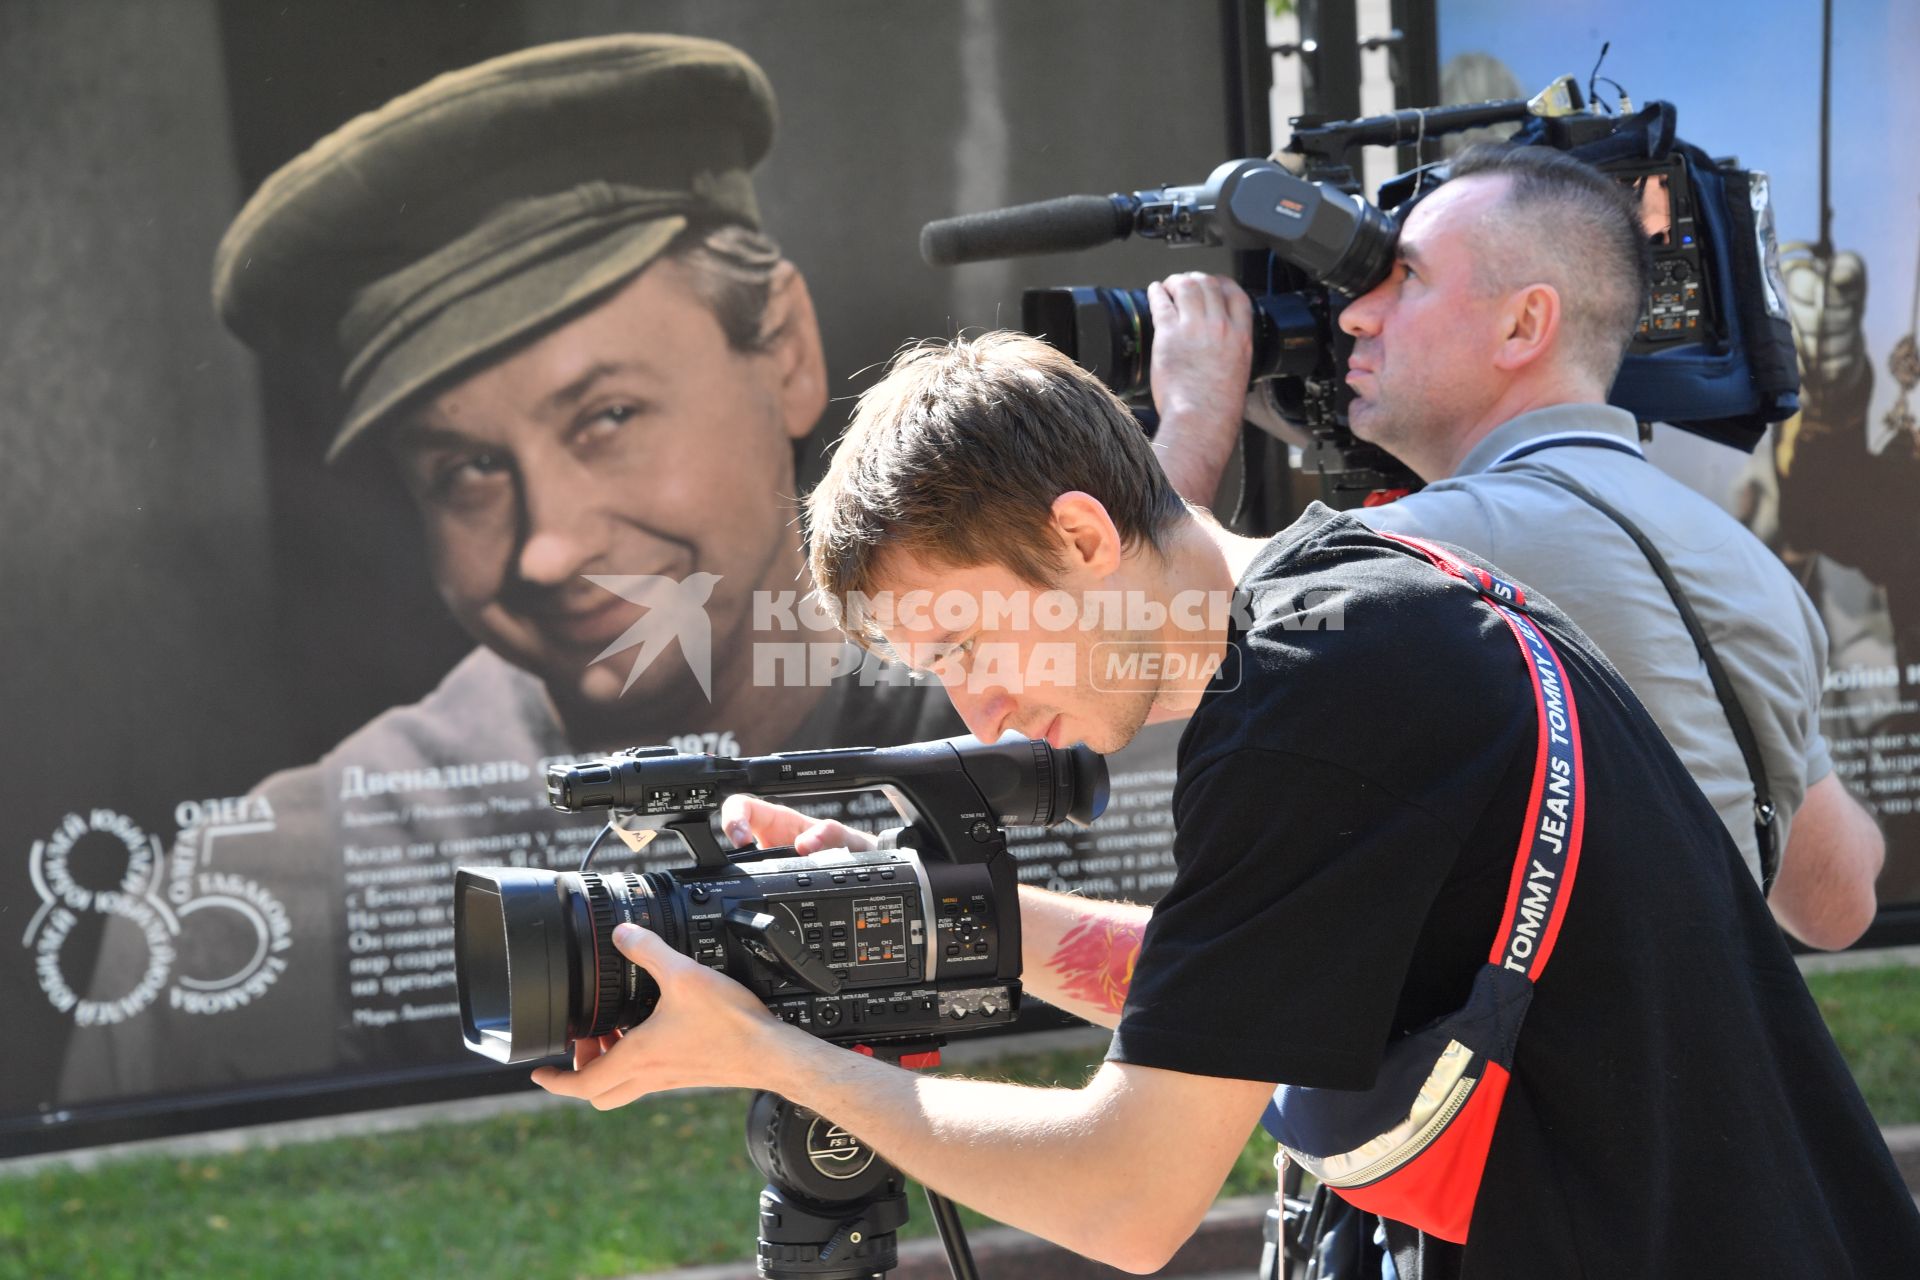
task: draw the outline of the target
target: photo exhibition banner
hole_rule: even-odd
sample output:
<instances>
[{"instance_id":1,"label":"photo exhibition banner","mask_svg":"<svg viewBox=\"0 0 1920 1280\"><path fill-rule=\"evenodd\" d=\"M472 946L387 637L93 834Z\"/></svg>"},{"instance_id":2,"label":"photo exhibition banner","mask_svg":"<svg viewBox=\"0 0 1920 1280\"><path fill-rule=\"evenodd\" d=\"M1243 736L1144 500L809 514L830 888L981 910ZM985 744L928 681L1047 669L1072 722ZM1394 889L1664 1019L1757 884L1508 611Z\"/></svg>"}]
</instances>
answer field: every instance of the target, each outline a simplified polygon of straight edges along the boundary
<instances>
[{"instance_id":1,"label":"photo exhibition banner","mask_svg":"<svg viewBox=\"0 0 1920 1280\"><path fill-rule=\"evenodd\" d=\"M293 5L185 0L175 5L33 5L11 15L0 49L0 137L12 173L0 198L0 410L7 727L0 762L0 995L9 1025L0 1065L0 1154L291 1111L363 1106L524 1081L461 1045L452 952L452 869L464 863L574 868L601 820L548 807L545 766L634 745L733 754L909 741L964 732L939 688L862 661L799 600L797 503L861 390L903 343L1017 324L1022 288L1064 284L1140 285L1178 269L1228 269L1224 256L1138 246L937 270L919 259L919 227L935 218L1061 195L1199 180L1229 152L1226 11L1197 5L1174 20L1152 0L1052 7L997 3L804 5L501 0L459 6ZM781 285L785 340L824 352L825 384L809 408L757 400L723 357L663 359L698 321L688 294L637 304L609 340L653 363L658 388L567 423L566 471L526 472L526 498L501 502L498 459L369 439L328 461L344 410L332 330L258 354L224 329L209 298L216 246L266 178L347 122L446 72L536 45L620 32L679 33L727 42L763 68L776 102L772 147L750 177L761 225L803 283ZM1111 759L1113 802L1088 831L1015 831L1022 880L1109 896L1153 899L1169 881L1175 726L1156 727ZM580 147L694 146L703 104L674 102ZM447 149L444 175L423 157L416 218L488 179ZM607 870L682 866L687 853L673 837L597 855ZM868 825L895 825L870 793L814 806ZM474 381L476 423L521 389ZM647 593L651 581L685 592L693 628ZM357 233L406 240L407 207ZM699 431L670 434L681 410L706 414ZM294 333L308 316L266 319Z\"/></svg>"}]
</instances>

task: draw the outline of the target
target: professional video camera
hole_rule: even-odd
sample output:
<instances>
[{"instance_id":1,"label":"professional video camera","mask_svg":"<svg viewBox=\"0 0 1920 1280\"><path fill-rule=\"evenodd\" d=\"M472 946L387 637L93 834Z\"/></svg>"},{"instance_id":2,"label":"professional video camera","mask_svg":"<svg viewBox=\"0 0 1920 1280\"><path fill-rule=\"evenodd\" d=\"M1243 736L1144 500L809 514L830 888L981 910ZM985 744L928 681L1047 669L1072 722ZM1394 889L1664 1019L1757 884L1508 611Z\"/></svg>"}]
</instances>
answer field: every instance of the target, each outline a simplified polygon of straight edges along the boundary
<instances>
[{"instance_id":1,"label":"professional video camera","mask_svg":"<svg viewBox=\"0 0 1920 1280\"><path fill-rule=\"evenodd\" d=\"M465 1043L473 1051L510 1064L562 1053L573 1040L634 1026L652 1013L658 986L612 946L612 930L623 920L642 924L682 952L743 982L777 1017L823 1038L850 1043L928 1042L1013 1021L1020 1001L1021 954L1016 871L1002 825L1090 824L1109 798L1105 761L1085 746L1062 748L1012 735L992 745L965 737L887 748L834 749L737 758L642 747L593 762L551 766L546 779L550 801L559 811L613 810L607 831L635 835L671 829L692 849L695 865L666 872L607 872L573 872L497 866L459 868L455 888L456 981ZM802 857L789 847L723 850L711 822L727 795L796 796L878 788L910 825L885 833L874 850L833 849Z\"/></svg>"},{"instance_id":2,"label":"professional video camera","mask_svg":"<svg viewBox=\"0 0 1920 1280\"><path fill-rule=\"evenodd\" d=\"M610 809L613 815L574 873L511 867L464 867L457 870L454 925L457 988L465 1043L477 1053L512 1064L560 1054L575 1040L630 1028L649 1017L660 994L654 980L615 949L611 933L621 921L645 925L679 951L744 983L776 1016L809 1032L911 1066L930 1065L949 1034L1008 1025L1021 997L1021 940L1015 864L1006 847L1004 825L1090 824L1105 810L1109 786L1105 760L1084 746L1063 748L1011 735L991 745L966 737L887 748L831 749L739 758L643 748L547 770L548 799L562 812ZM748 1111L748 1154L768 1180L759 1197L758 1273L770 1280L865 1280L888 1273L897 1262L897 1231L907 1220L905 1176L852 1133L775 1094L759 1093ZM711 822L728 795L799 796L881 789L908 825L885 833L871 850L722 849ZM600 874L586 870L600 841L615 832L636 850L661 829L676 832L693 852L694 866L664 872ZM957 1208L929 1187L926 1195L956 1275L974 1274Z\"/></svg>"},{"instance_id":3,"label":"professional video camera","mask_svg":"<svg viewBox=\"0 0 1920 1280\"><path fill-rule=\"evenodd\" d=\"M1285 152L1298 158L1303 177L1271 159L1228 160L1200 185L1064 198L929 223L922 232L922 256L935 265L1083 249L1135 235L1175 245L1266 252L1265 288L1256 292L1253 383L1305 452L1305 467L1326 473L1337 491L1418 484L1392 457L1353 438L1346 425L1345 363L1352 344L1336 323L1345 302L1376 285L1390 271L1398 219L1447 176L1445 162L1424 166L1382 184L1379 209L1366 201L1347 159L1359 145L1409 145L1441 134L1522 121L1515 142L1568 150L1636 189L1652 248L1654 273L1642 322L1609 396L1642 421L1665 422L1749 451L1769 425L1797 410L1798 372L1777 261L1767 176L1712 157L1674 136L1675 108L1659 101L1630 116L1590 111L1570 76L1532 98L1422 109L1335 123L1297 118ZM1125 398L1147 395L1152 326L1144 289L1067 287L1026 291L1022 326L1066 352Z\"/></svg>"}]
</instances>

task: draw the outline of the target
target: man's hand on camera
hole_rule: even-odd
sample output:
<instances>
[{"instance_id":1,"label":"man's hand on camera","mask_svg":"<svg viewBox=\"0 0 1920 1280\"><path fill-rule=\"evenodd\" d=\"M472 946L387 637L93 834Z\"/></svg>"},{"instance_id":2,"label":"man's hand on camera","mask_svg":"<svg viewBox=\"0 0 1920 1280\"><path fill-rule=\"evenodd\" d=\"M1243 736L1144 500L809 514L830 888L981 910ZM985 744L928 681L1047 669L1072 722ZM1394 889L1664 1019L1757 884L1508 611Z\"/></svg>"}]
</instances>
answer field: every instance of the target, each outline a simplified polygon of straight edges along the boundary
<instances>
[{"instance_id":1,"label":"man's hand on camera","mask_svg":"<svg viewBox=\"0 0 1920 1280\"><path fill-rule=\"evenodd\" d=\"M651 1093L686 1087L767 1087L765 1036L783 1029L747 987L679 952L649 930L623 923L612 936L618 950L653 978L661 990L657 1006L644 1023L618 1036L575 1042L575 1069L543 1067L532 1072L533 1081L553 1094L586 1100L600 1111L626 1105Z\"/></svg>"},{"instance_id":2,"label":"man's hand on camera","mask_svg":"<svg viewBox=\"0 0 1920 1280\"><path fill-rule=\"evenodd\" d=\"M1247 294L1231 280L1202 273L1183 273L1149 286L1148 295L1154 331L1150 376L1154 403L1160 419L1154 447L1169 478L1183 498L1202 506L1211 505L1240 432L1249 378L1252 347L1252 307Z\"/></svg>"},{"instance_id":3,"label":"man's hand on camera","mask_svg":"<svg viewBox=\"0 0 1920 1280\"><path fill-rule=\"evenodd\" d=\"M1272 1083L1220 1078L1107 1062L1082 1089L1052 1089L919 1075L821 1040L773 1018L744 986L678 952L649 931L624 923L614 933L615 946L656 981L662 994L651 1016L621 1036L575 1044L575 1070L541 1067L532 1078L547 1091L610 1111L660 1091L690 1087L769 1089L854 1131L904 1172L989 1215L1134 1272L1160 1269L1205 1215L1270 1094ZM1154 1195L1140 1199L1139 1152L1155 1151ZM1123 1222L1087 1207L1130 1204Z\"/></svg>"},{"instance_id":4,"label":"man's hand on camera","mask_svg":"<svg viewBox=\"0 0 1920 1280\"><path fill-rule=\"evenodd\" d=\"M812 855L825 849L842 848L864 850L874 847L875 837L835 821L814 819L794 809L737 792L725 798L721 810L722 828L737 847L756 845L762 849L791 844L800 855Z\"/></svg>"}]
</instances>

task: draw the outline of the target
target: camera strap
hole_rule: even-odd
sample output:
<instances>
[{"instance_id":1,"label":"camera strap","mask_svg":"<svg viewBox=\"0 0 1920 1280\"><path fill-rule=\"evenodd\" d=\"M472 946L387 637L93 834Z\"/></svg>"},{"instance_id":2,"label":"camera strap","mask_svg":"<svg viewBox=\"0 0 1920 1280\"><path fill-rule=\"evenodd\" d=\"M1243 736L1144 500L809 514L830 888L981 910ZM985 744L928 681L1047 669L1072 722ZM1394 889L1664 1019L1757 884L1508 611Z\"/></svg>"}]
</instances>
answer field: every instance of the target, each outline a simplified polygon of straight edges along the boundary
<instances>
[{"instance_id":1,"label":"camera strap","mask_svg":"<svg viewBox=\"0 0 1920 1280\"><path fill-rule=\"evenodd\" d=\"M1536 983L1551 955L1570 897L1583 842L1585 793L1581 742L1573 693L1557 650L1529 614L1524 590L1423 539L1381 532L1471 588L1500 616L1521 652L1538 724L1533 777L1503 913L1487 962L1476 974L1466 1006L1395 1042L1384 1056L1373 1087L1362 1091L1279 1085L1262 1121L1287 1155L1354 1207L1454 1243L1464 1243L1511 1070L1515 1045Z\"/></svg>"},{"instance_id":2,"label":"camera strap","mask_svg":"<svg viewBox=\"0 0 1920 1280\"><path fill-rule=\"evenodd\" d=\"M1701 659L1741 755L1753 790L1754 829L1763 893L1770 893L1778 873L1781 857L1776 820L1777 814L1758 740L1731 676L1717 657L1704 626L1665 559L1644 532L1623 513L1571 479L1538 470L1532 474L1559 487L1595 508L1619 526L1637 546L1664 586ZM1546 438L1508 452L1492 465L1523 457L1540 449L1566 445L1601 445L1639 453L1615 436L1577 439Z\"/></svg>"}]
</instances>

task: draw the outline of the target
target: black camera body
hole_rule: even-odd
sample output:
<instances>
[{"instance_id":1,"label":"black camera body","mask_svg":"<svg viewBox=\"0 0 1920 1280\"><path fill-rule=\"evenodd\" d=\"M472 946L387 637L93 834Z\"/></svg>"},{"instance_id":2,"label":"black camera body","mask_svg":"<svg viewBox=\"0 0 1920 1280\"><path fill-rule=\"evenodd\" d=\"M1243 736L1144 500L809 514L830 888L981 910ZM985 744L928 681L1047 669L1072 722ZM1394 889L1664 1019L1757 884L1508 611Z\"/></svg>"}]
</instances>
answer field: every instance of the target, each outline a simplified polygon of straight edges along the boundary
<instances>
[{"instance_id":1,"label":"black camera body","mask_svg":"<svg viewBox=\"0 0 1920 1280\"><path fill-rule=\"evenodd\" d=\"M1105 760L1083 746L1062 748L1012 735L993 745L964 737L892 748L837 749L737 758L646 748L548 770L549 799L564 812L610 808L612 829L634 838L669 829L686 840L696 859L691 867L643 873L480 867L458 869L455 898L456 971L464 1039L473 1051L512 1064L562 1053L573 1040L634 1026L651 1014L659 991L648 975L613 948L611 933L623 921L650 928L676 950L737 979L782 1020L827 1040L861 1044L920 1043L1007 1024L1017 1016L1021 995L1021 944L1015 863L1006 845L1005 825L1090 824L1105 808L1108 790ZM715 812L735 792L767 797L829 794L878 788L908 824L885 833L871 850L722 849L711 825Z\"/></svg>"}]
</instances>

